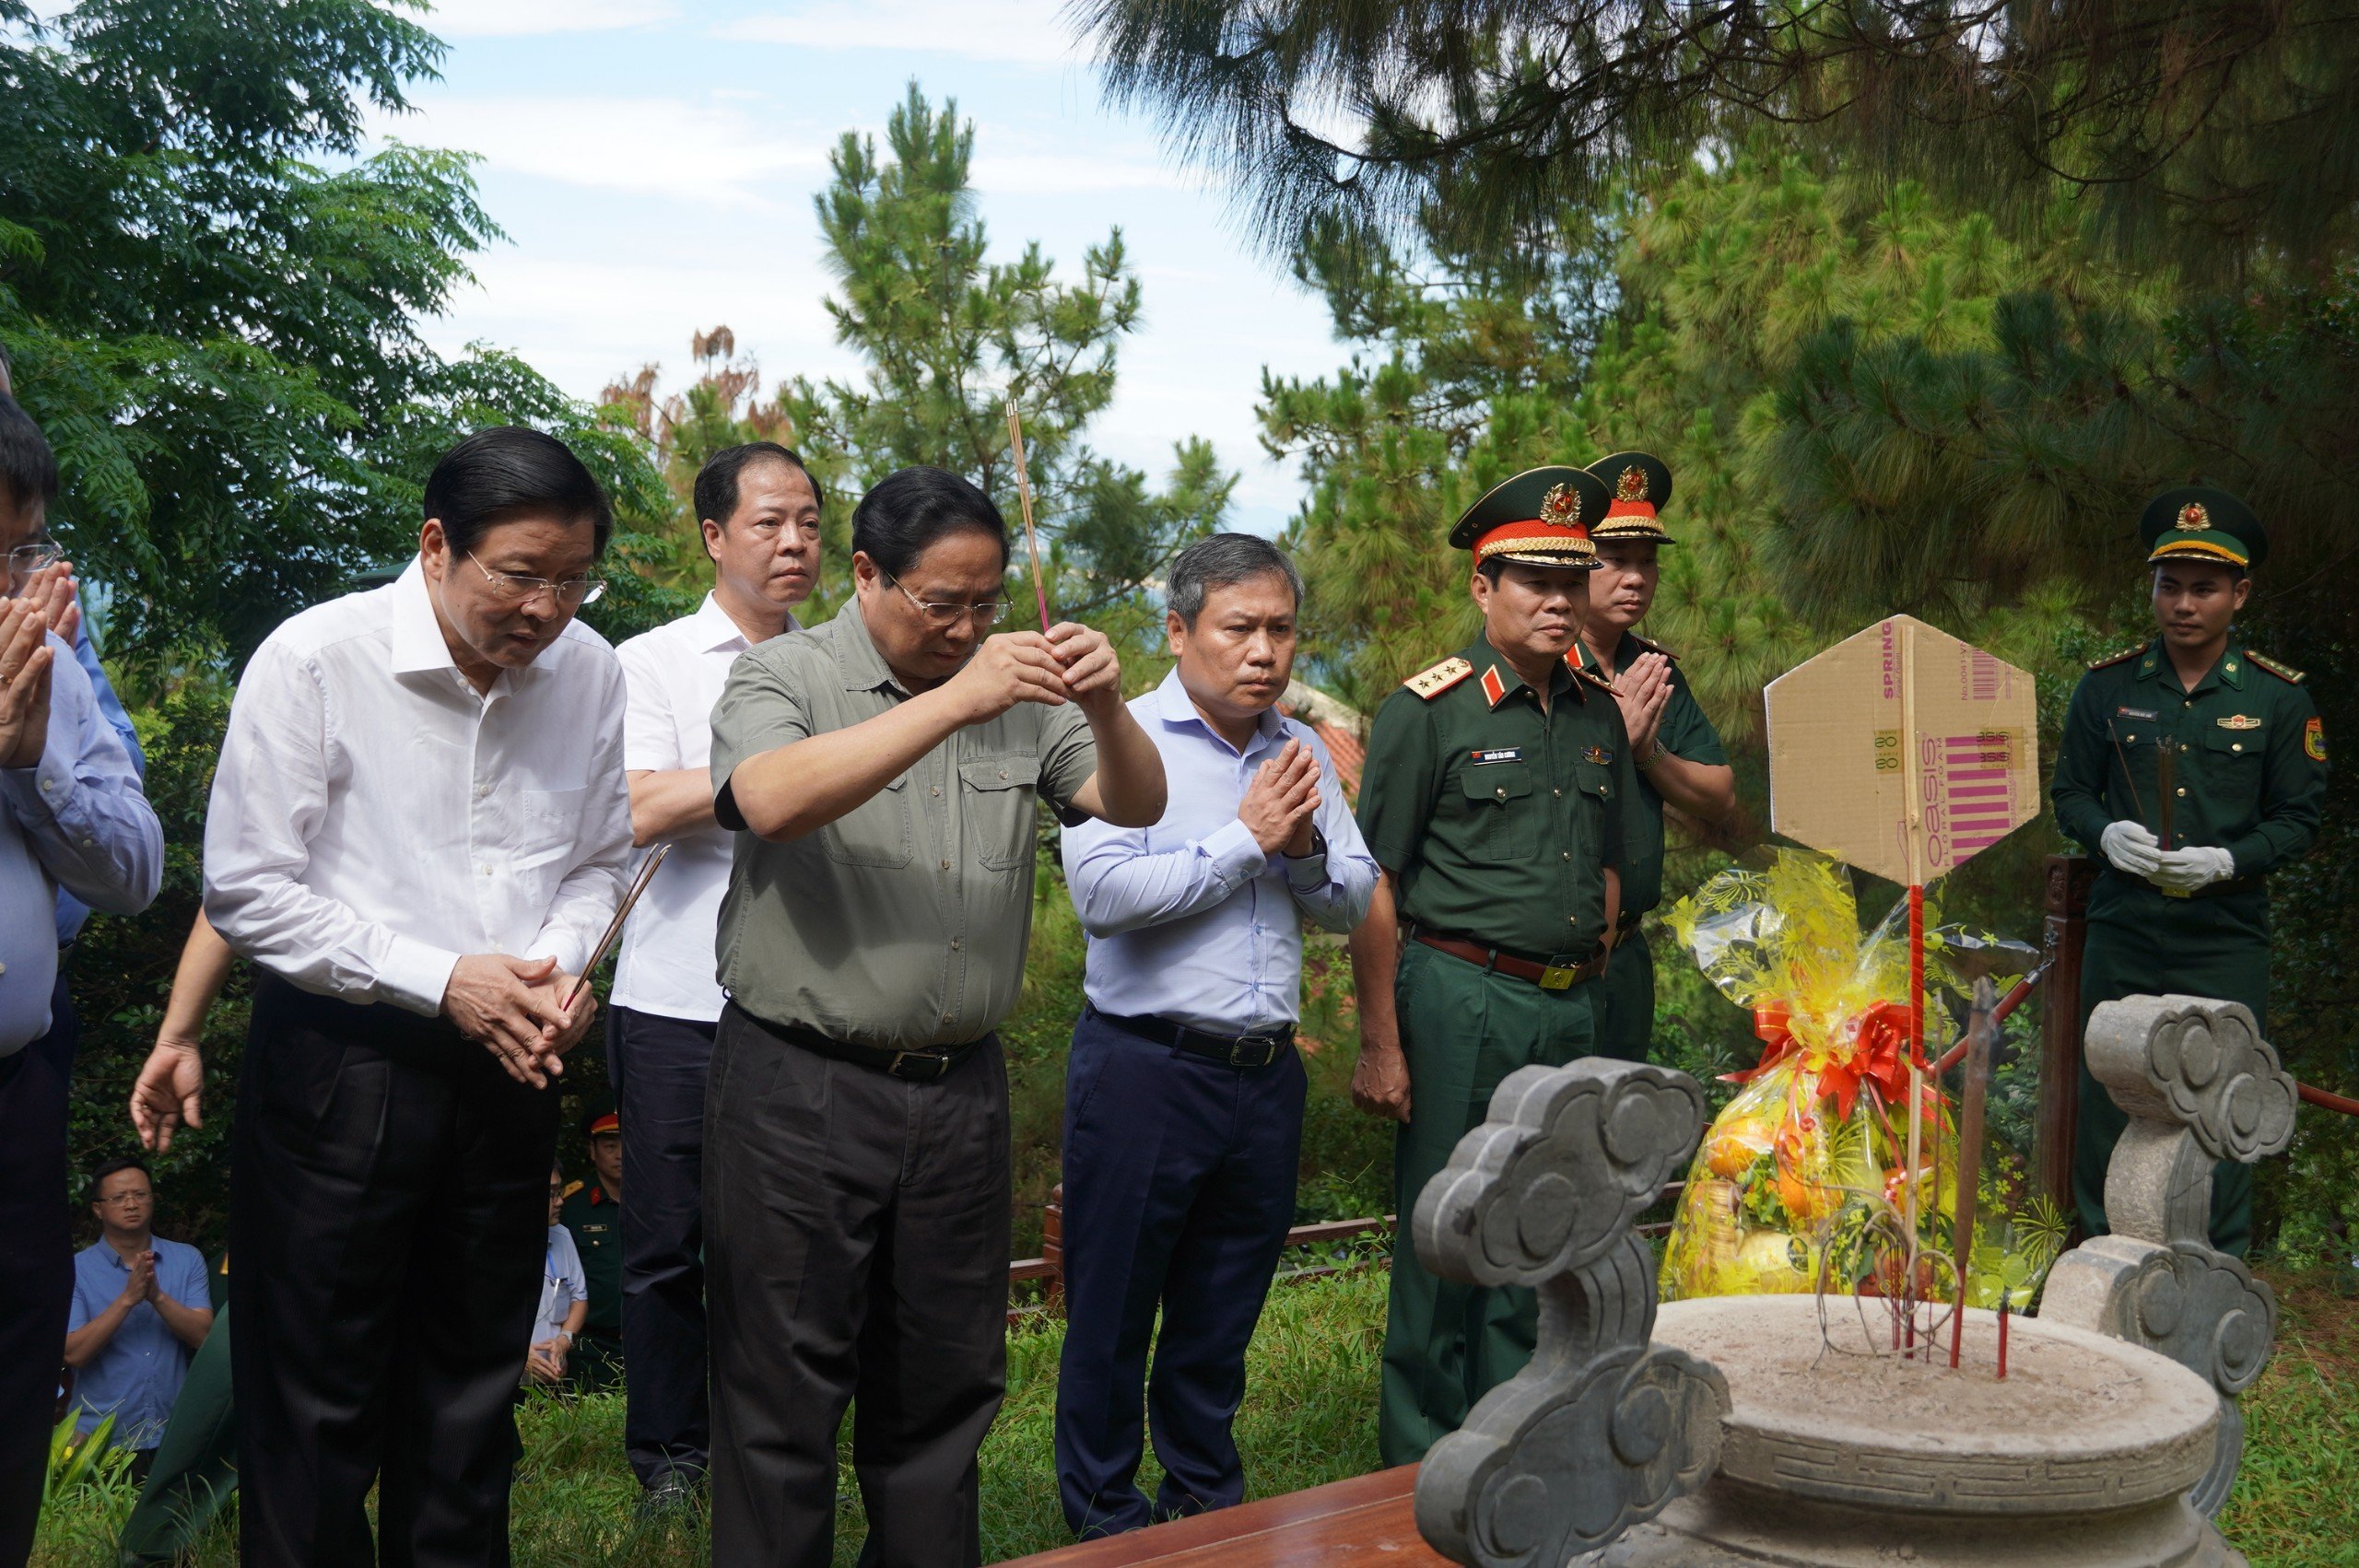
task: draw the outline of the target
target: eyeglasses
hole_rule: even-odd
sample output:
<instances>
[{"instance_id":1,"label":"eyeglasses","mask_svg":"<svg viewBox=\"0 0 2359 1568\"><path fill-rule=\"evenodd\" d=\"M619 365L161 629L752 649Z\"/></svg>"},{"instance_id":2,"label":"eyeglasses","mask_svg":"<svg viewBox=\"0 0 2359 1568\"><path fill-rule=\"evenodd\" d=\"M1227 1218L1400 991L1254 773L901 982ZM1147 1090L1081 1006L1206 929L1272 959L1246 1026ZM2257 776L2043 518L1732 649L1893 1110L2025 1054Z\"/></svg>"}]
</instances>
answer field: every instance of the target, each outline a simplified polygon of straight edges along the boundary
<instances>
[{"instance_id":1,"label":"eyeglasses","mask_svg":"<svg viewBox=\"0 0 2359 1568\"><path fill-rule=\"evenodd\" d=\"M64 549L53 540L44 538L12 549L6 556L8 584L12 589L39 570L55 564L64 558Z\"/></svg>"},{"instance_id":2,"label":"eyeglasses","mask_svg":"<svg viewBox=\"0 0 2359 1568\"><path fill-rule=\"evenodd\" d=\"M921 601L888 572L884 577L914 605L930 626L946 629L971 616L978 630L987 628L1006 609L1007 602L1003 600L988 601L972 604Z\"/></svg>"},{"instance_id":3,"label":"eyeglasses","mask_svg":"<svg viewBox=\"0 0 2359 1568\"><path fill-rule=\"evenodd\" d=\"M519 605L546 591L561 606L577 607L594 603L603 596L607 584L602 579L587 576L556 580L536 577L494 571L486 566L469 551L467 558L484 573L493 596Z\"/></svg>"},{"instance_id":4,"label":"eyeglasses","mask_svg":"<svg viewBox=\"0 0 2359 1568\"><path fill-rule=\"evenodd\" d=\"M119 1207L148 1202L152 1200L152 1191L131 1191L94 1199L99 1205Z\"/></svg>"}]
</instances>

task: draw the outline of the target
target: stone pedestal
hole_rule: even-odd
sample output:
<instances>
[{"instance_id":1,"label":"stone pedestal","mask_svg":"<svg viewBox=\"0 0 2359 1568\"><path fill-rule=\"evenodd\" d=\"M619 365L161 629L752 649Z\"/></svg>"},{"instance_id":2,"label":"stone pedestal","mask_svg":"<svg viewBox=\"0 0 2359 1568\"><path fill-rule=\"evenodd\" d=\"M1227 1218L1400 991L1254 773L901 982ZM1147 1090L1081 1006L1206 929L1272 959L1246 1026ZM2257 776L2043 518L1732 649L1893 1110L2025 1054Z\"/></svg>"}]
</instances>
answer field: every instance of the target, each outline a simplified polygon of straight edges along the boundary
<instances>
[{"instance_id":1,"label":"stone pedestal","mask_svg":"<svg viewBox=\"0 0 2359 1568\"><path fill-rule=\"evenodd\" d=\"M1867 1323L1846 1299L1819 1303L1806 1296L1709 1298L1661 1307L1652 1342L1709 1359L1730 1388L1716 1475L1585 1562L1600 1568L1720 1568L1773 1563L1793 1568L1884 1568L1907 1561L1938 1568L2242 1568L2243 1563L2188 1496L2211 1466L2221 1406L2209 1383L2169 1359L2108 1336L2032 1318L2011 1323L2010 1377L1995 1379L1996 1315L1969 1313L1961 1369L1903 1360L1871 1342L1888 1324L1872 1304Z\"/></svg>"}]
</instances>

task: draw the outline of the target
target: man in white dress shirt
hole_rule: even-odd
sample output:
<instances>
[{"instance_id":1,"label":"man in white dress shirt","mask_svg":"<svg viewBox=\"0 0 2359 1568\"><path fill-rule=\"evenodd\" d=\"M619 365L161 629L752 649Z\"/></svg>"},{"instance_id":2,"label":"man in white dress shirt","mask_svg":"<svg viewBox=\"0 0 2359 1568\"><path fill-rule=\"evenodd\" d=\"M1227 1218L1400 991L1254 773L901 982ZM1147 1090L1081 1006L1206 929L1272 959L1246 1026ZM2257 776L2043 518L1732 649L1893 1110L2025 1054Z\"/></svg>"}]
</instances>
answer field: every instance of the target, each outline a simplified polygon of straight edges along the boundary
<instances>
[{"instance_id":1,"label":"man in white dress shirt","mask_svg":"<svg viewBox=\"0 0 2359 1568\"><path fill-rule=\"evenodd\" d=\"M1129 704L1163 759L1170 802L1160 823L1141 829L1084 820L1061 839L1070 892L1088 935L1086 1011L1074 1030L1062 1148L1067 1326L1058 1384L1055 1449L1061 1499L1070 1527L1085 1539L1241 1502L1245 1480L1230 1427L1243 1394L1245 1353L1293 1217L1307 1077L1295 1047L1304 922L1347 933L1367 913L1378 874L1321 745L1308 727L1274 711L1290 677L1302 580L1286 556L1260 537L1226 532L1191 544L1169 571L1167 630L1178 664L1160 686ZM1152 1505L1134 1484L1148 1422L1165 1476Z\"/></svg>"},{"instance_id":2,"label":"man in white dress shirt","mask_svg":"<svg viewBox=\"0 0 2359 1568\"><path fill-rule=\"evenodd\" d=\"M509 1411L536 1300L563 1057L590 1025L590 993L563 1003L622 895L630 836L623 759L624 676L608 645L572 617L601 588L593 572L613 526L598 484L562 443L533 430L495 427L458 444L428 480L418 556L394 583L303 611L265 639L241 679L210 802L205 852L205 912L223 940L260 967L236 1120L230 1234L240 1297L231 1375L240 1422L241 1560L252 1567L376 1562L365 1504L375 1484L383 1561L427 1566L505 1563L512 1453Z\"/></svg>"},{"instance_id":3,"label":"man in white dress shirt","mask_svg":"<svg viewBox=\"0 0 2359 1568\"><path fill-rule=\"evenodd\" d=\"M704 544L714 565L714 587L696 613L625 642L617 650L628 685L626 751L635 844L671 843L672 851L626 924L608 1018L608 1069L616 1089L632 1197L624 1212L622 1329L627 1391L626 1449L651 1510L685 1503L709 1467L708 1345L700 1211L706 1076L724 996L716 977L715 928L731 872L734 836L715 824L710 775L710 716L738 653L797 627L792 609L809 597L819 573L822 492L796 452L763 440L729 448L708 459L693 488Z\"/></svg>"}]
</instances>

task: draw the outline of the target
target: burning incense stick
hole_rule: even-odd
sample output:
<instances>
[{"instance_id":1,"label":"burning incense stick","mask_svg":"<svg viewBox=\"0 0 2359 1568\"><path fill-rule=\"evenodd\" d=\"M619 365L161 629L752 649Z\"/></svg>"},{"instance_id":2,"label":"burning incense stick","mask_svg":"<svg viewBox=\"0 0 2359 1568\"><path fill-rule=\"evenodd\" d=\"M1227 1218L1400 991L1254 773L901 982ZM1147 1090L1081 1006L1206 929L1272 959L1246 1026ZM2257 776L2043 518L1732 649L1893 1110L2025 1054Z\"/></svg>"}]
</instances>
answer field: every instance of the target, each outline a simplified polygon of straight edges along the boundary
<instances>
[{"instance_id":1,"label":"burning incense stick","mask_svg":"<svg viewBox=\"0 0 2359 1568\"><path fill-rule=\"evenodd\" d=\"M1033 502L1019 411L1015 396L1011 393L1006 402L1006 418L1021 511L1043 633L1050 631L1050 624L1036 531Z\"/></svg>"},{"instance_id":2,"label":"burning incense stick","mask_svg":"<svg viewBox=\"0 0 2359 1568\"><path fill-rule=\"evenodd\" d=\"M574 986L564 1000L563 1011L569 1014L576 1000L611 949L632 908L644 892L671 848L670 843L659 844L646 860L592 954Z\"/></svg>"}]
</instances>

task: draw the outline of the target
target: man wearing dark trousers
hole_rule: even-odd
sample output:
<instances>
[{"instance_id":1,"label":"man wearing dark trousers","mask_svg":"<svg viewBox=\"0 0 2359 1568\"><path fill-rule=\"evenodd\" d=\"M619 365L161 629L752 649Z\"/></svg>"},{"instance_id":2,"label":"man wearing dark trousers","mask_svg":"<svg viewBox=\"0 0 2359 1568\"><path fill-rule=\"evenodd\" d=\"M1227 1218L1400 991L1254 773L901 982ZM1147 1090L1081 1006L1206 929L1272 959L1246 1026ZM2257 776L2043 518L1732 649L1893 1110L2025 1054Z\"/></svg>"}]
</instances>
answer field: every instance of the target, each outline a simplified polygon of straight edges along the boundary
<instances>
[{"instance_id":1,"label":"man wearing dark trousers","mask_svg":"<svg viewBox=\"0 0 2359 1568\"><path fill-rule=\"evenodd\" d=\"M1274 711L1290 680L1302 583L1287 556L1260 537L1226 532L1190 545L1168 574L1167 632L1178 663L1161 685L1129 706L1162 755L1172 803L1161 822L1142 830L1086 822L1064 831L1062 845L1069 888L1089 938L1086 1010L1073 1035L1062 1150L1067 1327L1057 1388L1056 1461L1061 1499L1070 1528L1084 1539L1242 1502L1246 1483L1231 1427L1244 1393L1245 1354L1293 1217L1306 1079L1291 1036L1298 1016L1303 922L1347 933L1366 913L1377 874L1323 748L1309 728ZM1165 1479L1152 1505L1134 1482L1148 1422Z\"/></svg>"},{"instance_id":2,"label":"man wearing dark trousers","mask_svg":"<svg viewBox=\"0 0 2359 1568\"><path fill-rule=\"evenodd\" d=\"M29 1553L39 1510L75 1276L66 1195L68 1083L74 1049L70 1028L53 1027L59 958L58 897L62 890L108 913L137 913L154 898L161 876L162 834L120 739L105 722L88 677L53 626L59 579L46 536L47 508L58 490L58 470L45 438L10 397L0 395L0 1564L21 1563Z\"/></svg>"},{"instance_id":3,"label":"man wearing dark trousers","mask_svg":"<svg viewBox=\"0 0 2359 1568\"><path fill-rule=\"evenodd\" d=\"M713 717L711 775L718 820L740 833L720 927L721 977L730 998L716 1034L708 1103L705 1177L713 1355L712 1554L717 1566L828 1564L837 1512L839 1426L857 1395L852 1457L870 1527L863 1561L875 1568L969 1568L980 1561L977 1452L1003 1394L1010 1176L1006 1078L994 1031L1018 998L1031 909L1039 801L1047 799L1068 823L1087 815L1140 826L1161 817L1166 797L1158 754L1121 701L1119 661L1104 635L1075 624L985 636L1006 603L1007 536L1000 512L980 488L942 469L890 474L863 498L852 520L854 595L830 622L768 642L737 660Z\"/></svg>"},{"instance_id":4,"label":"man wearing dark trousers","mask_svg":"<svg viewBox=\"0 0 2359 1568\"><path fill-rule=\"evenodd\" d=\"M702 1203L704 1107L713 1034L725 1000L716 977L715 930L731 866L732 836L714 822L709 765L713 707L739 654L798 626L792 610L814 591L820 565L821 488L794 451L773 442L753 442L718 451L699 470L693 492L715 584L696 613L625 642L617 650L627 679L626 758L636 845L671 844L670 853L625 927L608 1023L608 1049L633 1197L623 1221L621 1338L627 1381L626 1449L650 1513L675 1508L690 1498L709 1468L708 1341Z\"/></svg>"},{"instance_id":5,"label":"man wearing dark trousers","mask_svg":"<svg viewBox=\"0 0 2359 1568\"><path fill-rule=\"evenodd\" d=\"M562 444L536 431L496 427L454 447L428 479L418 556L393 583L304 611L267 638L241 680L210 802L205 847L205 913L224 942L260 968L236 1119L230 1232L240 1292L232 1370L240 1433L241 1555L246 1564L504 1565L513 1454L510 1400L522 1368L545 1256L562 1057L588 1029L593 1004L572 988L621 895L629 842L619 664L573 612L593 598L612 515L594 479ZM366 1505L375 1486L378 1541Z\"/></svg>"}]
</instances>

